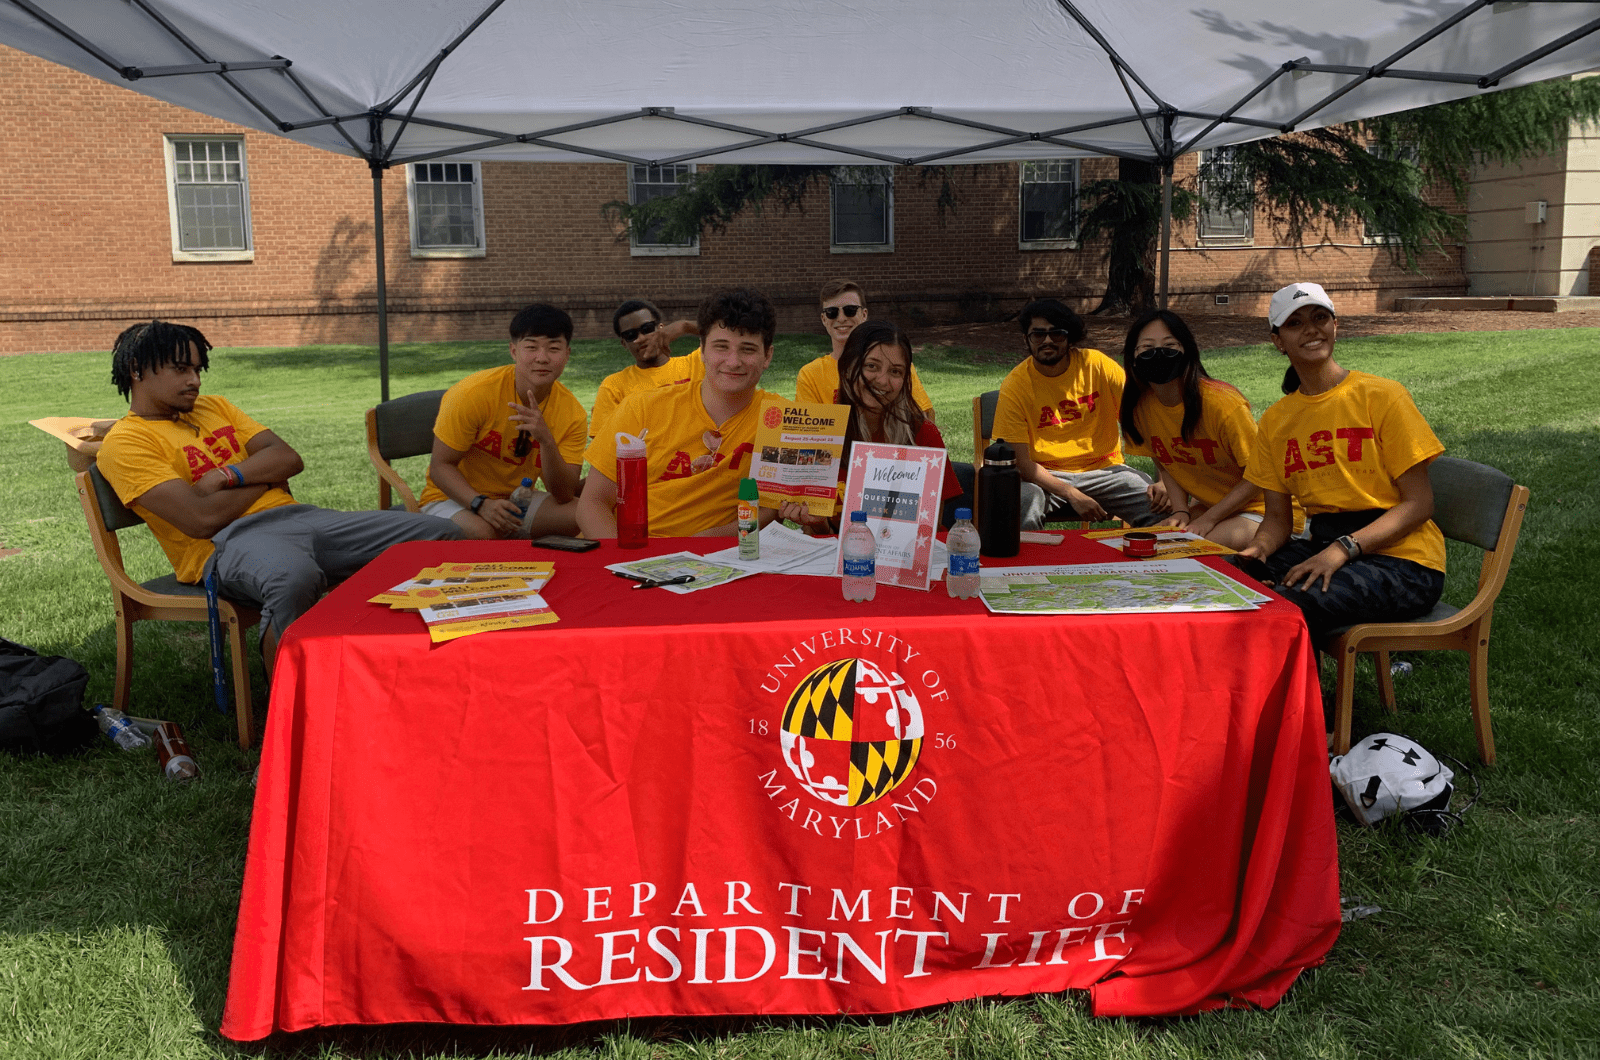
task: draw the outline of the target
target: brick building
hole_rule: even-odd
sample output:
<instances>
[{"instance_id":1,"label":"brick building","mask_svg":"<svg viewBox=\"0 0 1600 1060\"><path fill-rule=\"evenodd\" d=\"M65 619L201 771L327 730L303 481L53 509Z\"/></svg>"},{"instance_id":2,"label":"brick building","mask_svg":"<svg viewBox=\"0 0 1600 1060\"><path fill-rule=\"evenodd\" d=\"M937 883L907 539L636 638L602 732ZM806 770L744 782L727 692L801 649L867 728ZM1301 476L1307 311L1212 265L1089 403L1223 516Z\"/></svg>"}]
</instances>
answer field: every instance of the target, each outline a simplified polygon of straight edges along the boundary
<instances>
[{"instance_id":1,"label":"brick building","mask_svg":"<svg viewBox=\"0 0 1600 1060\"><path fill-rule=\"evenodd\" d=\"M954 167L955 209L940 211L938 172L853 169L816 182L800 209L750 214L686 247L633 239L601 213L605 202L669 190L674 174L620 164L432 163L387 171L384 182L391 339L396 341L499 337L509 312L532 300L549 300L572 310L581 335L608 334L611 309L625 297L645 295L672 312L689 312L707 290L736 282L758 286L779 303L784 329L813 330L815 290L826 279L845 274L866 286L875 306L909 325L993 318L1040 294L1062 295L1090 309L1104 286L1102 248L1073 246L1043 228L1049 206L1073 198L1080 183L1116 174L1114 159ZM6 180L0 195L0 353L106 348L122 326L153 315L196 322L219 344L371 343L376 335L371 179L365 164L184 110L0 46L0 100ZM1461 248L1426 259L1422 275L1398 267L1380 240L1338 231L1317 247L1286 247L1264 223L1212 211L1174 230L1170 290L1177 310L1260 314L1271 291L1294 277L1315 277L1352 313L1390 307L1395 296L1466 293ZM1194 179L1197 158L1181 159L1177 179Z\"/></svg>"}]
</instances>

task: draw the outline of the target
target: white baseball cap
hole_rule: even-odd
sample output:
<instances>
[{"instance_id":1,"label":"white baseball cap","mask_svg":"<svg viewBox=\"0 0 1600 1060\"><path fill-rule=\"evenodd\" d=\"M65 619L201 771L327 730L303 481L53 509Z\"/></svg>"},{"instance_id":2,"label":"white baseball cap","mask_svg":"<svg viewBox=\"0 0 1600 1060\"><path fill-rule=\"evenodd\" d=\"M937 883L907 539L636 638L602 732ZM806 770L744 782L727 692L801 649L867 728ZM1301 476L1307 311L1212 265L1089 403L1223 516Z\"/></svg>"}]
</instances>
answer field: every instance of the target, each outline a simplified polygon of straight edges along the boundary
<instances>
[{"instance_id":1,"label":"white baseball cap","mask_svg":"<svg viewBox=\"0 0 1600 1060\"><path fill-rule=\"evenodd\" d=\"M1277 328L1297 309L1305 305L1321 305L1337 316L1337 311L1323 287L1315 283L1303 282L1289 285L1275 292L1270 301L1268 314L1270 327Z\"/></svg>"}]
</instances>

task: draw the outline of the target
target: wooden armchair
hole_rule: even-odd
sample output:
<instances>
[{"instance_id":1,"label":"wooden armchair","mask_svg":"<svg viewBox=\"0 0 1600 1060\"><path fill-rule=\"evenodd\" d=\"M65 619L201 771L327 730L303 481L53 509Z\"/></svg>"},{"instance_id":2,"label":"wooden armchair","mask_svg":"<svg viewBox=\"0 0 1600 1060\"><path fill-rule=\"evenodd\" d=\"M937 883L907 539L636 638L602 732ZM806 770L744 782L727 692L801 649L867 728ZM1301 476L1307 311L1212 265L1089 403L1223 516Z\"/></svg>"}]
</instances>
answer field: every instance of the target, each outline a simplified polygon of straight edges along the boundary
<instances>
[{"instance_id":1,"label":"wooden armchair","mask_svg":"<svg viewBox=\"0 0 1600 1060\"><path fill-rule=\"evenodd\" d=\"M1494 468L1461 459L1440 456L1428 467L1435 498L1434 520L1446 537L1485 549L1475 597L1462 609L1440 601L1429 614L1409 622L1369 623L1337 629L1333 650L1338 665L1335 714L1335 754L1346 754L1351 744L1355 659L1361 653L1374 654L1381 702L1392 713L1396 708L1389 656L1390 651L1451 650L1467 652L1474 727L1482 761L1492 766L1495 756L1487 682L1488 648L1495 600L1504 586L1530 492Z\"/></svg>"},{"instance_id":2,"label":"wooden armchair","mask_svg":"<svg viewBox=\"0 0 1600 1060\"><path fill-rule=\"evenodd\" d=\"M378 475L378 509L390 509L392 502L391 489L399 490L404 510L418 512L421 506L411 488L392 466L391 461L405 457L427 454L432 450L434 424L445 390L432 390L392 399L368 410L366 416L368 455Z\"/></svg>"},{"instance_id":3,"label":"wooden armchair","mask_svg":"<svg viewBox=\"0 0 1600 1060\"><path fill-rule=\"evenodd\" d=\"M144 523L141 517L125 506L94 464L75 476L79 498L86 516L92 545L113 590L116 619L117 657L113 706L128 713L133 663L133 623L142 620L209 622L205 587L180 582L174 573L138 584L126 573L117 534L121 530ZM218 600L219 617L230 647L239 747L250 746L253 716L248 662L244 631L260 622L259 610L233 601Z\"/></svg>"}]
</instances>

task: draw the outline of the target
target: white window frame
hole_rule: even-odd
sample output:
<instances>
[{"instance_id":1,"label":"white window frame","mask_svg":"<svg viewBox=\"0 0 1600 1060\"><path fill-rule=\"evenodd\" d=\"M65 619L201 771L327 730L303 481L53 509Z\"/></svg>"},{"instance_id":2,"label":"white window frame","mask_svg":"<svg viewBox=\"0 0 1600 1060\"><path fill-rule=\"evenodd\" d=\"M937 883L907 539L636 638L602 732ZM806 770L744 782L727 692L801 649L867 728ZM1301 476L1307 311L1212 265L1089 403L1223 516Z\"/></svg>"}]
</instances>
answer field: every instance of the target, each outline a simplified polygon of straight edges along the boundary
<instances>
[{"instance_id":1,"label":"white window frame","mask_svg":"<svg viewBox=\"0 0 1600 1060\"><path fill-rule=\"evenodd\" d=\"M630 255L635 257L678 256L700 256L700 242L698 234L686 243L677 244L659 243L639 243L636 233L630 231ZM628 201L636 206L639 201L637 197L636 167L629 163L625 169L628 189ZM684 170L684 175L691 177L698 171L695 163L676 163L673 168ZM655 170L661 167L648 167Z\"/></svg>"},{"instance_id":2,"label":"white window frame","mask_svg":"<svg viewBox=\"0 0 1600 1060\"><path fill-rule=\"evenodd\" d=\"M860 166L836 166L830 174L829 185L830 215L829 220L830 252L834 254L871 254L892 253L894 249L894 176L893 167L888 165ZM861 170L867 168L881 171L885 193L885 225L886 241L879 243L842 244L835 241L835 189L841 186L860 186L871 182L861 180Z\"/></svg>"},{"instance_id":3,"label":"white window frame","mask_svg":"<svg viewBox=\"0 0 1600 1060\"><path fill-rule=\"evenodd\" d=\"M454 161L449 163L410 163L405 165L411 253L413 259L458 259L487 257L485 231L482 172L481 163L473 161ZM470 168L474 192L473 209L476 246L419 246L418 212L415 165L450 164Z\"/></svg>"},{"instance_id":4,"label":"white window frame","mask_svg":"<svg viewBox=\"0 0 1600 1060\"><path fill-rule=\"evenodd\" d=\"M1071 180L1072 219L1075 223L1079 207L1078 197L1081 186L1081 165L1079 159L1039 159L1018 163L1018 210L1017 219L1018 249L1024 251L1039 251L1077 249L1079 244L1076 240L1069 237L1030 240L1024 237L1025 189L1029 184L1042 183L1058 184L1062 181L1028 180L1029 166L1064 164L1070 166Z\"/></svg>"},{"instance_id":5,"label":"white window frame","mask_svg":"<svg viewBox=\"0 0 1600 1060\"><path fill-rule=\"evenodd\" d=\"M1244 232L1228 231L1208 232L1206 223L1208 207L1207 182L1201 178L1198 182L1199 200L1195 217L1197 243L1204 247L1254 247L1254 206L1244 211L1224 211L1219 208L1218 213L1238 214L1244 218ZM1226 148L1201 150L1199 160L1201 166L1207 165L1218 151L1226 151Z\"/></svg>"},{"instance_id":6,"label":"white window frame","mask_svg":"<svg viewBox=\"0 0 1600 1060\"><path fill-rule=\"evenodd\" d=\"M164 134L163 144L170 227L172 261L197 263L254 261L254 253L249 188L249 171L245 138L241 135L195 134ZM239 163L241 171L241 195L244 243L244 249L185 250L182 246L176 175L175 143L180 141L233 142L239 144Z\"/></svg>"}]
</instances>

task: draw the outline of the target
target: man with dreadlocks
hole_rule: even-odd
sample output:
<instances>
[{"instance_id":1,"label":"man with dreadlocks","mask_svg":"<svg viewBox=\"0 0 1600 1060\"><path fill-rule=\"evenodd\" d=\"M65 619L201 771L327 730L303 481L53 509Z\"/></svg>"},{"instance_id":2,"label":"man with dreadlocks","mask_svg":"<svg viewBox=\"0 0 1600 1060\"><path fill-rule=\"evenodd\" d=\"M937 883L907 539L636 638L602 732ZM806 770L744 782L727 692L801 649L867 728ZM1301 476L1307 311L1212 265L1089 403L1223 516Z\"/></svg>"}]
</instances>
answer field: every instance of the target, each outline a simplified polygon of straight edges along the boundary
<instances>
[{"instance_id":1,"label":"man with dreadlocks","mask_svg":"<svg viewBox=\"0 0 1600 1060\"><path fill-rule=\"evenodd\" d=\"M222 397L200 394L200 373L208 369L210 343L193 327L156 320L128 328L115 340L111 380L130 402L130 412L109 430L98 457L99 468L120 499L148 523L182 582L199 583L214 568L222 596L254 602L263 609L263 649L270 664L279 636L331 585L351 574L391 545L404 541L457 538L460 531L449 521L407 512L339 512L297 503L289 491L287 481L303 469L302 459L291 446Z\"/></svg>"}]
</instances>

